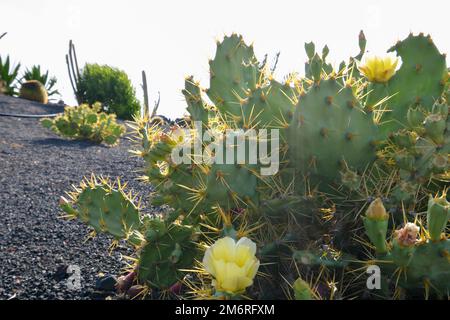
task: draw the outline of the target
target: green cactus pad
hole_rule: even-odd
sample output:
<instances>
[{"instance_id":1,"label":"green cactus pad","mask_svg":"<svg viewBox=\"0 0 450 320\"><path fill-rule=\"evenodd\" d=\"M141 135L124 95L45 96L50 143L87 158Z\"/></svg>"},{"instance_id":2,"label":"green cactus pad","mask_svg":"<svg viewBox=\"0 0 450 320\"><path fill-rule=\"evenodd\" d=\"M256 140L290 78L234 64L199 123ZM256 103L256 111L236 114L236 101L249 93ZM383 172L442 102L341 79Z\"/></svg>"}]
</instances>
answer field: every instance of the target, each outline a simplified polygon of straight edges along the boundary
<instances>
[{"instance_id":1,"label":"green cactus pad","mask_svg":"<svg viewBox=\"0 0 450 320\"><path fill-rule=\"evenodd\" d=\"M224 38L223 42L218 43L215 59L210 61L210 88L207 92L209 97L215 104L222 117L232 126L247 129L256 127L261 128L282 128L292 114L297 94L295 90L288 85L283 85L272 79L264 68L260 66L254 55L253 48L246 45L241 36L233 35Z\"/></svg>"},{"instance_id":2,"label":"green cactus pad","mask_svg":"<svg viewBox=\"0 0 450 320\"><path fill-rule=\"evenodd\" d=\"M288 130L287 139L289 146L290 164L296 168L298 172L313 179L329 183L339 177L340 170L346 167L355 170L364 170L366 166L375 160L375 145L377 134L377 127L374 123L371 115L364 112L361 105L355 97L351 88L342 86L334 79L324 80L314 86L300 99Z\"/></svg>"},{"instance_id":3,"label":"green cactus pad","mask_svg":"<svg viewBox=\"0 0 450 320\"><path fill-rule=\"evenodd\" d=\"M216 106L223 114L230 113L230 114L240 116L240 98L245 98L248 91L254 90L259 82L261 74L252 47L247 46L240 35L235 34L224 38L223 42L218 42L215 58L210 61L210 89L206 92Z\"/></svg>"},{"instance_id":4,"label":"green cactus pad","mask_svg":"<svg viewBox=\"0 0 450 320\"><path fill-rule=\"evenodd\" d=\"M187 269L192 268L195 259L199 252L197 245L194 241L196 233L196 229L188 226L173 224L168 226L160 219L150 220L147 225L148 229L145 237L146 239L141 250L138 265L138 276L140 283L145 283L153 287L160 289L167 289L172 285L183 278L185 273L179 269Z\"/></svg>"},{"instance_id":5,"label":"green cactus pad","mask_svg":"<svg viewBox=\"0 0 450 320\"><path fill-rule=\"evenodd\" d=\"M263 87L259 87L249 94L247 98L241 101L241 110L239 110L239 114L236 114L236 119L239 119L235 125L240 128L248 129L253 128L272 128L285 129L293 115L296 98L297 95L295 89L286 84L283 85L272 79Z\"/></svg>"},{"instance_id":6,"label":"green cactus pad","mask_svg":"<svg viewBox=\"0 0 450 320\"><path fill-rule=\"evenodd\" d=\"M369 91L372 90L368 97L368 105L374 105L385 97L391 97L387 102L386 112L383 113L382 119L382 127L380 132L384 138L391 132L407 126L406 116L409 108L419 102L426 110L431 111L432 107L436 100L440 98L444 91L447 74L445 55L441 54L432 41L431 37L427 37L422 34L415 36L411 34L404 40L399 42L388 51L395 52L401 57L402 61L401 67L393 77L385 84L371 84Z\"/></svg>"},{"instance_id":7,"label":"green cactus pad","mask_svg":"<svg viewBox=\"0 0 450 320\"><path fill-rule=\"evenodd\" d=\"M224 208L228 209L247 206L247 202L251 201L252 204L257 205L259 201L257 187L257 177L244 166L228 164L215 164L208 175L206 187L207 199L211 204L217 203Z\"/></svg>"},{"instance_id":8,"label":"green cactus pad","mask_svg":"<svg viewBox=\"0 0 450 320\"><path fill-rule=\"evenodd\" d=\"M208 109L201 96L201 90L198 84L194 82L193 77L185 78L185 88L182 92L188 105L187 109L191 116L192 121L201 121L205 127L208 125L208 120L210 112L211 113Z\"/></svg>"},{"instance_id":9,"label":"green cactus pad","mask_svg":"<svg viewBox=\"0 0 450 320\"><path fill-rule=\"evenodd\" d=\"M141 242L138 237L133 231L143 231L143 223L138 208L133 202L131 196L126 194L120 184L116 186L111 184L109 180L92 176L91 179L85 179L76 190L70 193L71 202L62 201L61 208L67 213L69 218L78 218L93 228L96 232L105 232L110 234L116 239L127 239L133 244L137 245Z\"/></svg>"}]
</instances>

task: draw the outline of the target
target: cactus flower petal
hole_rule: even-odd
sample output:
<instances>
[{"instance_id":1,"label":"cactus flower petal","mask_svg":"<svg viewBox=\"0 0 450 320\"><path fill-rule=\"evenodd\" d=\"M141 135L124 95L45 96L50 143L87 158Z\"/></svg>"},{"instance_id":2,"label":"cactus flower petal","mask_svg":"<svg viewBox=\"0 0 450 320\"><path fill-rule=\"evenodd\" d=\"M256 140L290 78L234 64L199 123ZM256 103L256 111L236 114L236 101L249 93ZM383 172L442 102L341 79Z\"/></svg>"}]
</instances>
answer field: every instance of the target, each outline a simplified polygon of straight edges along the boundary
<instances>
[{"instance_id":1,"label":"cactus flower petal","mask_svg":"<svg viewBox=\"0 0 450 320\"><path fill-rule=\"evenodd\" d=\"M399 58L388 54L383 57L373 56L369 56L365 57L363 63L358 66L361 73L371 82L375 82L384 83L388 81L396 72L397 68L399 65Z\"/></svg>"},{"instance_id":2,"label":"cactus flower petal","mask_svg":"<svg viewBox=\"0 0 450 320\"><path fill-rule=\"evenodd\" d=\"M256 244L246 237L242 238L237 242L230 237L225 237L216 241L211 247L206 250L203 260L203 264L206 271L214 277L213 284L217 291L233 294L237 294L242 292L251 285L259 267L259 260L255 257L256 249Z\"/></svg>"}]
</instances>

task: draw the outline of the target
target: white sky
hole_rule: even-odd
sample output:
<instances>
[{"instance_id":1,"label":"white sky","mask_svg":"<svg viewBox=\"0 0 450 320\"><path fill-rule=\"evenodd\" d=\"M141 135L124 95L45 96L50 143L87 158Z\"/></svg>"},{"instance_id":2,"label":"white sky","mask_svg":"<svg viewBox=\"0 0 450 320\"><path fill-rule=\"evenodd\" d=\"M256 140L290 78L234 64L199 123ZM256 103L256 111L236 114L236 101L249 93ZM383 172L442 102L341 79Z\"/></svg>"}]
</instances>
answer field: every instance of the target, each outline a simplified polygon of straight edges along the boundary
<instances>
[{"instance_id":1,"label":"white sky","mask_svg":"<svg viewBox=\"0 0 450 320\"><path fill-rule=\"evenodd\" d=\"M130 0L124 1L108 0L0 0L0 34L7 31L8 35L0 41L0 55L10 54L13 60L29 67L38 63L58 78L58 87L66 103L75 103L66 69L65 58L69 40L73 40L76 46L80 67L86 62L95 62L119 67L128 73L137 91L138 99L142 98L141 81L141 71L146 70L150 88L150 100L156 99L157 92L161 91L161 102L159 113L173 118L185 114L185 105L181 91L185 76L192 74L207 88L208 84L208 59L213 57L215 52L215 39L232 32L242 33L247 43L254 42L256 53L261 60L266 52L271 57L281 51L276 75L281 78L290 71L303 71L306 58L303 47L304 42L314 40L319 51L325 43L330 49L329 59L337 64L358 52L357 34L363 29L368 40L368 50L377 53L382 53L398 40L407 36L410 31L430 33L442 52L450 52L448 16L450 9L450 0L374 1L329 1L235 0L147 1Z\"/></svg>"}]
</instances>

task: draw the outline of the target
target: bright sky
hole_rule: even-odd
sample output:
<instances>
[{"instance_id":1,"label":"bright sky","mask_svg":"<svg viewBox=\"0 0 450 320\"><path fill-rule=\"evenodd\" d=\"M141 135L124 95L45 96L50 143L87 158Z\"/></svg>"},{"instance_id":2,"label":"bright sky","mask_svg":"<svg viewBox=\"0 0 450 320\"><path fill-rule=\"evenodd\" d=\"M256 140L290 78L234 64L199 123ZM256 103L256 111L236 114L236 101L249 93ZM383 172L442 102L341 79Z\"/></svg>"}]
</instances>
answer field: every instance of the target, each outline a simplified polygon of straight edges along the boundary
<instances>
[{"instance_id":1,"label":"bright sky","mask_svg":"<svg viewBox=\"0 0 450 320\"><path fill-rule=\"evenodd\" d=\"M400 1L388 0L306 1L260 0L256 1L232 0L215 1L211 0L118 1L114 0L0 0L0 34L7 31L8 35L0 41L0 55L10 54L13 60L29 67L38 63L59 79L57 85L65 102L71 104L75 102L66 69L65 58L70 38L75 42L80 66L86 62L95 62L119 67L128 73L137 91L138 99L142 98L141 81L141 71L146 70L149 83L151 100L156 100L157 92L161 91L161 102L159 113L172 118L184 114L186 106L181 93L185 76L192 74L205 87L209 86L208 59L215 55L215 39L232 32L242 33L247 43L254 42L256 53L261 60L266 52L272 57L281 50L276 76L280 78L292 71L303 72L306 55L303 48L304 42L313 40L319 50L327 43L330 49L329 59L337 64L358 52L357 35L362 28L368 40L368 50L374 53L382 53L397 41L407 36L410 31L430 33L442 52L450 52L448 17L450 10L450 0L418 0Z\"/></svg>"}]
</instances>

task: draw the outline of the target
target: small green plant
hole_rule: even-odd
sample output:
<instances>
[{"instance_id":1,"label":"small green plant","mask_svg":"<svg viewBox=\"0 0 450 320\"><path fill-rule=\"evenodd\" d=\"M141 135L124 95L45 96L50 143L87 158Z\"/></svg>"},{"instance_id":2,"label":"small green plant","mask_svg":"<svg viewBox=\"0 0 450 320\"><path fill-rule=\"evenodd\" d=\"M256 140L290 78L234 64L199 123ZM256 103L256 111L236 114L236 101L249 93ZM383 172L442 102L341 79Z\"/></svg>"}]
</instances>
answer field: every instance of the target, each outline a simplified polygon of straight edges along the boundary
<instances>
[{"instance_id":1,"label":"small green plant","mask_svg":"<svg viewBox=\"0 0 450 320\"><path fill-rule=\"evenodd\" d=\"M118 118L130 120L135 115L139 113L140 105L135 95L135 90L132 86L131 82L126 73L118 69L106 65L90 64L86 64L78 80L77 87L78 95L84 103L92 104L98 101L102 103L103 111L116 114Z\"/></svg>"},{"instance_id":2,"label":"small green plant","mask_svg":"<svg viewBox=\"0 0 450 320\"><path fill-rule=\"evenodd\" d=\"M86 104L81 105L77 107L66 107L63 114L53 119L46 118L41 120L43 126L51 129L56 133L60 135L75 139L84 140L90 140L99 143L103 142L109 145L113 145L117 144L120 137L125 133L125 126L116 123L116 115L109 115L101 111L101 103L94 103L92 107Z\"/></svg>"},{"instance_id":3,"label":"small green plant","mask_svg":"<svg viewBox=\"0 0 450 320\"><path fill-rule=\"evenodd\" d=\"M34 80L38 81L44 85L47 92L48 96L49 97L60 94L54 87L57 81L56 77L49 77L49 71L46 71L45 73L41 71L41 69L40 65L35 65L30 69L26 69L20 82L22 84L26 81Z\"/></svg>"},{"instance_id":4,"label":"small green plant","mask_svg":"<svg viewBox=\"0 0 450 320\"><path fill-rule=\"evenodd\" d=\"M17 95L16 86L16 82L18 75L20 67L20 62L15 66L11 66L9 54L4 61L0 56L0 78L3 82L3 90L4 94L12 96Z\"/></svg>"}]
</instances>

